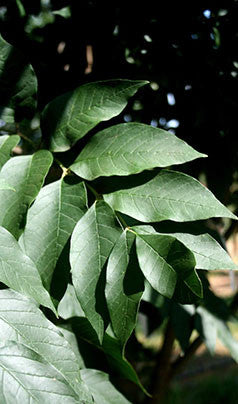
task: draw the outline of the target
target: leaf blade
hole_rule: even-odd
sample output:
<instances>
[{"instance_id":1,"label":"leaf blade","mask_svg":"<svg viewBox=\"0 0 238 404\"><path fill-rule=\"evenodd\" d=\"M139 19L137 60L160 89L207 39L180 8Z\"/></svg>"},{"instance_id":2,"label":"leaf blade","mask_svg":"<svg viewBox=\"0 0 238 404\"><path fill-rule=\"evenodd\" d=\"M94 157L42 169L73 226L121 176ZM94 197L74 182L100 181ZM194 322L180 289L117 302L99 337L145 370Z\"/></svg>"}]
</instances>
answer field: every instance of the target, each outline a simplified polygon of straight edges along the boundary
<instances>
[{"instance_id":1,"label":"leaf blade","mask_svg":"<svg viewBox=\"0 0 238 404\"><path fill-rule=\"evenodd\" d=\"M46 318L33 301L9 289L0 290L0 320L5 326L5 333L1 335L3 341L8 339L10 335L17 340L38 354L48 363L59 372L83 401L84 399L87 404L92 404L91 396L87 388L82 381L80 375L80 366L77 357L68 342L59 331L57 327Z\"/></svg>"},{"instance_id":2,"label":"leaf blade","mask_svg":"<svg viewBox=\"0 0 238 404\"><path fill-rule=\"evenodd\" d=\"M148 182L143 185L128 189L118 191L104 195L104 199L112 208L128 215L138 220L145 222L153 222L165 220L173 220L179 222L198 220L205 219L212 217L226 217L238 220L235 216L217 200L212 193L196 180L188 175L174 171L163 169L158 175Z\"/></svg>"},{"instance_id":3,"label":"leaf blade","mask_svg":"<svg viewBox=\"0 0 238 404\"><path fill-rule=\"evenodd\" d=\"M197 152L185 142L181 140L171 133L164 130L140 123L126 123L116 125L99 132L91 138L80 154L70 168L74 172L81 177L88 180L92 180L100 176L127 175L139 173L144 170L151 169L157 167L164 167L176 164L180 164L201 157L205 157L205 155Z\"/></svg>"},{"instance_id":4,"label":"leaf blade","mask_svg":"<svg viewBox=\"0 0 238 404\"><path fill-rule=\"evenodd\" d=\"M14 188L16 192L11 192L7 190L1 191L0 196L1 211L0 212L0 226L4 227L9 231L18 239L23 229L25 215L29 206L34 200L43 184L45 178L52 163L53 159L51 153L45 150L41 150L32 155L15 157L9 160L3 167L0 173L0 180L6 180L9 185Z\"/></svg>"},{"instance_id":5,"label":"leaf blade","mask_svg":"<svg viewBox=\"0 0 238 404\"><path fill-rule=\"evenodd\" d=\"M57 152L65 151L69 149L90 130L102 121L106 121L117 115L123 110L126 105L128 100L139 88L148 83L144 81L113 80L104 81L92 83L88 83L78 88L73 91L56 98L47 105L42 115L43 129L47 138L50 138L50 150Z\"/></svg>"},{"instance_id":6,"label":"leaf blade","mask_svg":"<svg viewBox=\"0 0 238 404\"><path fill-rule=\"evenodd\" d=\"M32 207L28 210L26 226L20 240L20 244L25 252L32 260L35 264L46 288L49 289L56 263L76 224L86 211L87 205L87 197L85 187L83 183L76 179L65 177L42 188L37 197Z\"/></svg>"},{"instance_id":7,"label":"leaf blade","mask_svg":"<svg viewBox=\"0 0 238 404\"><path fill-rule=\"evenodd\" d=\"M73 284L76 292L77 297L88 319L98 335L100 341L102 341L104 330L104 323L101 315L97 312L96 307L97 303L95 293L102 269L121 231L116 224L116 219L114 214L110 207L103 201L99 201L94 204L80 220L76 226L72 235L71 242L70 259Z\"/></svg>"}]
</instances>

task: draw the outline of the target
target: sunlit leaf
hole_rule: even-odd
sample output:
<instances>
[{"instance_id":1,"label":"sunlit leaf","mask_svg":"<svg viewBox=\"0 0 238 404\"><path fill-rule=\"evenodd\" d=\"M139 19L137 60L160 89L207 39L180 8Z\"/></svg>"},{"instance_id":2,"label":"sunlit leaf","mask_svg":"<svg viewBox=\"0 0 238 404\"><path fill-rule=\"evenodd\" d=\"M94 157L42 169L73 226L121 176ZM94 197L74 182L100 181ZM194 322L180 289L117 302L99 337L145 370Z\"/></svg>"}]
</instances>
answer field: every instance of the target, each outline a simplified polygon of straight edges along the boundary
<instances>
[{"instance_id":1,"label":"sunlit leaf","mask_svg":"<svg viewBox=\"0 0 238 404\"><path fill-rule=\"evenodd\" d=\"M87 198L84 184L76 178L66 177L42 188L33 205L28 212L26 226L21 238L20 243L25 252L32 260L35 264L39 272L45 287L49 289L52 276L58 259L77 222L83 215L87 208Z\"/></svg>"},{"instance_id":2,"label":"sunlit leaf","mask_svg":"<svg viewBox=\"0 0 238 404\"><path fill-rule=\"evenodd\" d=\"M102 131L93 136L70 168L78 175L89 180L95 179L100 176L125 175L136 174L146 169L150 169L156 167L165 167L174 164L179 164L193 160L199 157L205 157L205 155L197 152L185 142L181 140L171 133L161 129L139 123L127 123L113 126Z\"/></svg>"},{"instance_id":3,"label":"sunlit leaf","mask_svg":"<svg viewBox=\"0 0 238 404\"><path fill-rule=\"evenodd\" d=\"M17 238L19 237L25 224L25 216L28 208L37 195L41 188L46 175L52 163L52 157L51 153L45 150L41 150L32 155L24 156L19 156L9 159L0 172L0 181L5 180L10 186L14 188L16 192L12 192L11 190L5 190L0 192L0 203L1 207L0 214L0 225L4 227L12 233Z\"/></svg>"},{"instance_id":4,"label":"sunlit leaf","mask_svg":"<svg viewBox=\"0 0 238 404\"><path fill-rule=\"evenodd\" d=\"M48 104L43 112L43 127L44 135L50 139L50 150L60 152L70 149L74 144L101 121L106 121L119 114L125 107L129 98L134 95L139 88L148 83L145 81L113 80L99 82L87 83L74 90L56 98Z\"/></svg>"},{"instance_id":5,"label":"sunlit leaf","mask_svg":"<svg viewBox=\"0 0 238 404\"><path fill-rule=\"evenodd\" d=\"M133 188L120 190L110 194L104 195L104 199L114 209L144 222L152 222L166 220L172 220L181 222L205 219L212 217L225 217L237 219L229 210L216 199L214 195L199 182L193 178L185 174L168 170L162 170L157 176L150 181L142 185Z\"/></svg>"}]
</instances>

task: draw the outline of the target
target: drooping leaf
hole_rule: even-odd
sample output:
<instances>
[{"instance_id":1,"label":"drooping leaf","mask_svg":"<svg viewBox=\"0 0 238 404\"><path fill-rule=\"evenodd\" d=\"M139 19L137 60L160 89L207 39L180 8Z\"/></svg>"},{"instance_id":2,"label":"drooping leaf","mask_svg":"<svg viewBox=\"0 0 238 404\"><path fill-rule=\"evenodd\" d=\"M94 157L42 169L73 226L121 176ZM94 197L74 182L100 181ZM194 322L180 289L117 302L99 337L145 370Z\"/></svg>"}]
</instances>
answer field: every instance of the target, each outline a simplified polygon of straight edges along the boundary
<instances>
[{"instance_id":1,"label":"drooping leaf","mask_svg":"<svg viewBox=\"0 0 238 404\"><path fill-rule=\"evenodd\" d=\"M111 208L103 201L96 202L78 222L73 232L71 242L70 260L72 271L72 278L78 300L88 319L98 335L100 341L102 341L104 330L104 322L102 316L98 312L100 303L96 297L96 291L101 272L104 265L116 241L120 235L121 231L116 221L116 218Z\"/></svg>"},{"instance_id":2,"label":"drooping leaf","mask_svg":"<svg viewBox=\"0 0 238 404\"><path fill-rule=\"evenodd\" d=\"M80 372L80 365L76 356L70 345L60 332L57 327L46 318L33 301L22 295L9 289L0 290L0 315L1 325L4 324L5 328L5 339L3 333L1 336L3 341L8 337L10 336L26 346L42 357L47 363L58 371L83 401L88 404L92 404L91 396L81 379Z\"/></svg>"},{"instance_id":3,"label":"drooping leaf","mask_svg":"<svg viewBox=\"0 0 238 404\"><path fill-rule=\"evenodd\" d=\"M11 341L0 345L0 403L43 403L50 402L54 404L63 403L70 404L83 403L63 377L54 369L42 360L40 356L25 346L16 342Z\"/></svg>"},{"instance_id":4,"label":"drooping leaf","mask_svg":"<svg viewBox=\"0 0 238 404\"><path fill-rule=\"evenodd\" d=\"M10 136L6 135L0 137L0 170L4 164L8 161L11 156L12 155L10 155L13 148L19 143L20 137L17 135Z\"/></svg>"},{"instance_id":5,"label":"drooping leaf","mask_svg":"<svg viewBox=\"0 0 238 404\"><path fill-rule=\"evenodd\" d=\"M1 87L0 104L1 107L7 107L14 110L19 113L23 110L25 114L27 113L31 113L36 109L36 104L37 80L33 69L31 65L27 64L24 55L19 51L8 43L0 35L0 52L1 56L0 61L0 89Z\"/></svg>"},{"instance_id":6,"label":"drooping leaf","mask_svg":"<svg viewBox=\"0 0 238 404\"><path fill-rule=\"evenodd\" d=\"M116 389L110 381L109 376L105 373L97 370L91 369L83 369L81 372L82 378L88 387L93 396L95 404L129 404L130 402L118 391Z\"/></svg>"},{"instance_id":7,"label":"drooping leaf","mask_svg":"<svg viewBox=\"0 0 238 404\"><path fill-rule=\"evenodd\" d=\"M14 236L1 226L0 228L0 243L1 247L0 252L0 281L9 287L23 294L36 300L40 304L49 308L56 314L56 311L49 294L43 286L40 276L34 264L28 256L23 253Z\"/></svg>"},{"instance_id":8,"label":"drooping leaf","mask_svg":"<svg viewBox=\"0 0 238 404\"><path fill-rule=\"evenodd\" d=\"M74 228L79 219L83 216L87 208L87 198L84 184L76 178L68 177L67 176L42 188L33 205L28 211L26 226L20 240L20 243L25 252L32 260L35 264L39 272L45 287L49 289L52 276L58 259Z\"/></svg>"},{"instance_id":9,"label":"drooping leaf","mask_svg":"<svg viewBox=\"0 0 238 404\"><path fill-rule=\"evenodd\" d=\"M41 150L32 155L24 156L19 156L9 159L0 172L0 180L5 180L10 186L14 188L16 192L13 192L9 190L1 191L0 194L0 203L1 207L0 214L0 225L4 227L12 233L17 238L19 237L23 229L25 222L25 216L28 208L37 195L42 185L46 175L52 163L52 157L51 153L45 150Z\"/></svg>"},{"instance_id":10,"label":"drooping leaf","mask_svg":"<svg viewBox=\"0 0 238 404\"><path fill-rule=\"evenodd\" d=\"M191 251L186 248L183 244L171 236L166 236L159 234L146 234L142 233L137 233L137 237L136 241L138 260L142 271L147 280L156 291L167 297L171 298L175 290L176 283L178 278L186 282L189 281L191 274L194 270L195 264L195 260Z\"/></svg>"},{"instance_id":11,"label":"drooping leaf","mask_svg":"<svg viewBox=\"0 0 238 404\"><path fill-rule=\"evenodd\" d=\"M153 222L165 220L172 220L180 222L206 219L212 217L225 217L237 219L228 209L217 200L211 192L195 179L185 174L164 169L154 178L145 184L133 188L120 190L110 194L104 195L104 199L114 209L133 217L138 220L145 222Z\"/></svg>"},{"instance_id":12,"label":"drooping leaf","mask_svg":"<svg viewBox=\"0 0 238 404\"><path fill-rule=\"evenodd\" d=\"M119 114L125 107L129 98L134 95L139 88L148 83L145 81L116 80L110 80L85 84L74 90L56 98L48 104L43 112L42 121L44 134L50 141L50 150L57 152L61 152L69 149L81 138L101 121L106 121Z\"/></svg>"},{"instance_id":13,"label":"drooping leaf","mask_svg":"<svg viewBox=\"0 0 238 404\"><path fill-rule=\"evenodd\" d=\"M182 242L185 245L193 252L196 260L196 268L201 269L207 270L230 269L237 269L237 265L235 265L228 254L220 245L215 239L208 234L194 235L186 233L169 233Z\"/></svg>"},{"instance_id":14,"label":"drooping leaf","mask_svg":"<svg viewBox=\"0 0 238 404\"><path fill-rule=\"evenodd\" d=\"M143 287L143 282L141 279L139 268L136 268L134 262L130 262L130 252L136 236L131 232L125 230L116 243L109 258L107 267L106 284L105 292L106 296L107 304L114 333L121 343L122 346L124 346L135 326L138 307L139 302L142 295ZM130 294L125 293L125 288L130 289ZM129 273L130 268L130 275L126 279L126 274Z\"/></svg>"},{"instance_id":15,"label":"drooping leaf","mask_svg":"<svg viewBox=\"0 0 238 404\"><path fill-rule=\"evenodd\" d=\"M165 167L174 164L179 164L193 160L199 157L205 157L205 155L197 152L185 142L181 140L171 133L161 129L139 123L126 123L113 126L102 131L93 136L75 161L71 166L71 170L81 177L88 180L92 180L100 176L124 175L136 174L146 169L150 169L156 167Z\"/></svg>"},{"instance_id":16,"label":"drooping leaf","mask_svg":"<svg viewBox=\"0 0 238 404\"><path fill-rule=\"evenodd\" d=\"M104 352L105 355L110 367L114 371L123 378L127 379L131 381L141 388L144 393L148 394L145 389L141 383L135 370L125 357L122 347L119 341L115 338L106 333L104 335L103 342L101 346L94 330L86 318L79 317L72 319L72 326L73 330L78 337L78 338L88 342L92 345L96 346L100 351Z\"/></svg>"}]
</instances>

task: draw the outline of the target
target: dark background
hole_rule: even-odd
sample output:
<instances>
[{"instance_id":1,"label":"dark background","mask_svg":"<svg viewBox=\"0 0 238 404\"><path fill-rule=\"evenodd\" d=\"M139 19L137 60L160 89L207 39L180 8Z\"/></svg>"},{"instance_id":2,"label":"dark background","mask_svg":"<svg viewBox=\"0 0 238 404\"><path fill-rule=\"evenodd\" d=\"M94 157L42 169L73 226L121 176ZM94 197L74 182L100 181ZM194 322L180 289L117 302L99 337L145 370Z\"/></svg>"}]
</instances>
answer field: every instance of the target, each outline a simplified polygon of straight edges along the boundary
<instances>
[{"instance_id":1,"label":"dark background","mask_svg":"<svg viewBox=\"0 0 238 404\"><path fill-rule=\"evenodd\" d=\"M90 1L64 0L38 0L6 1L2 0L0 10L0 26L2 35L8 41L22 50L36 71L39 84L39 109L54 97L85 82L113 78L147 79L151 83L136 95L123 113L116 121L136 120L166 129L172 129L176 135L185 140L199 151L209 155L209 159L202 159L184 166L183 170L197 177L203 173L207 185L224 204L236 203L237 151L237 124L238 104L237 100L238 50L238 2L234 0L189 2L157 1L147 0L147 2L94 0ZM93 54L92 73L84 74L87 67L86 49L87 45L92 46ZM72 15L66 18L53 13L66 6ZM59 43L65 47L59 52Z\"/></svg>"}]
</instances>

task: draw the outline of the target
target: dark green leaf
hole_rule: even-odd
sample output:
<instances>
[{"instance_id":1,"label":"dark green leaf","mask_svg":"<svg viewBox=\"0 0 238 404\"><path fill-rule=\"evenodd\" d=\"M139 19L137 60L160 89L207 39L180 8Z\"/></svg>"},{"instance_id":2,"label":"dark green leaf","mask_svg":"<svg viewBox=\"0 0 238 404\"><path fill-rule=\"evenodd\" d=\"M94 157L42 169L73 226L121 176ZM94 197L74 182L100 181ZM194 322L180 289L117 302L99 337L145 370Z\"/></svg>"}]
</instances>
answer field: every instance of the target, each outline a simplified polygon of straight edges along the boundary
<instances>
[{"instance_id":1,"label":"dark green leaf","mask_svg":"<svg viewBox=\"0 0 238 404\"><path fill-rule=\"evenodd\" d=\"M129 98L134 95L139 88L148 83L145 81L112 80L85 84L71 92L65 94L56 98L48 104L43 112L43 130L46 137L50 139L50 150L57 152L61 152L69 149L81 138L101 121L106 121L119 114L125 107Z\"/></svg>"},{"instance_id":2,"label":"dark green leaf","mask_svg":"<svg viewBox=\"0 0 238 404\"><path fill-rule=\"evenodd\" d=\"M0 101L0 106L9 108L18 111L23 109L25 113L34 111L36 107L36 103L37 81L32 66L26 63L25 58L20 52L8 43L0 36L0 86L1 90Z\"/></svg>"},{"instance_id":3,"label":"dark green leaf","mask_svg":"<svg viewBox=\"0 0 238 404\"><path fill-rule=\"evenodd\" d=\"M71 242L70 260L72 271L72 278L76 293L83 310L96 332L100 341L102 341L104 330L104 322L102 317L98 312L98 305L100 305L96 298L96 291L101 272L104 265L115 243L120 235L121 231L118 225L113 210L103 201L98 201L92 206L84 216L80 219L73 232Z\"/></svg>"},{"instance_id":4,"label":"dark green leaf","mask_svg":"<svg viewBox=\"0 0 238 404\"><path fill-rule=\"evenodd\" d=\"M45 150L41 150L32 155L15 157L10 159L3 167L0 173L0 180L4 179L12 187L17 191L13 192L9 190L1 191L0 194L0 202L1 206L0 215L0 225L4 227L12 233L17 238L19 237L25 224L25 216L28 208L35 198L40 190L46 175L52 163L52 157L51 153Z\"/></svg>"},{"instance_id":5,"label":"dark green leaf","mask_svg":"<svg viewBox=\"0 0 238 404\"><path fill-rule=\"evenodd\" d=\"M10 136L6 135L0 137L0 170L4 164L8 161L11 156L11 152L14 147L19 143L20 137L16 135Z\"/></svg>"},{"instance_id":6,"label":"dark green leaf","mask_svg":"<svg viewBox=\"0 0 238 404\"><path fill-rule=\"evenodd\" d=\"M142 295L143 284L140 278L140 272L139 268L136 268L134 262L130 262L130 256L132 245L135 239L135 235L132 233L125 230L115 245L110 255L107 267L107 277L105 293L112 326L115 335L119 340L122 346L124 346L134 328L135 328L138 305ZM126 287L128 290L129 288L133 289L129 295L125 291ZM126 277L129 272L128 264L131 268L130 278Z\"/></svg>"},{"instance_id":7,"label":"dark green leaf","mask_svg":"<svg viewBox=\"0 0 238 404\"><path fill-rule=\"evenodd\" d=\"M205 157L205 155L197 152L185 142L179 139L171 133L151 126L138 123L127 123L113 126L102 131L93 136L70 168L80 177L92 180L100 176L106 176L119 175L123 176L138 173L146 169L150 169L156 167L165 167L174 164L179 164L193 160L199 157Z\"/></svg>"},{"instance_id":8,"label":"dark green leaf","mask_svg":"<svg viewBox=\"0 0 238 404\"><path fill-rule=\"evenodd\" d=\"M195 264L195 260L191 251L187 249L184 245L173 237L159 234L146 234L142 233L137 233L137 241L136 239L138 259L141 269L148 281L155 290L165 296L171 298L174 292L177 280L179 278L188 283L191 275L194 270ZM139 231L139 227L137 227L135 231Z\"/></svg>"},{"instance_id":9,"label":"dark green leaf","mask_svg":"<svg viewBox=\"0 0 238 404\"><path fill-rule=\"evenodd\" d=\"M20 240L20 243L25 252L32 260L35 264L39 272L45 287L49 289L52 276L58 259L77 222L83 215L87 208L87 198L84 184L76 178L65 177L42 188L33 205L29 210L27 214L27 221L25 229Z\"/></svg>"},{"instance_id":10,"label":"dark green leaf","mask_svg":"<svg viewBox=\"0 0 238 404\"><path fill-rule=\"evenodd\" d=\"M104 195L104 199L114 209L133 217L138 220L146 222L153 222L165 220L172 220L180 222L198 220L213 217L225 217L237 219L228 209L217 200L211 192L195 179L185 174L168 170L162 170L155 178L143 185L129 189L120 190L110 194Z\"/></svg>"}]
</instances>

